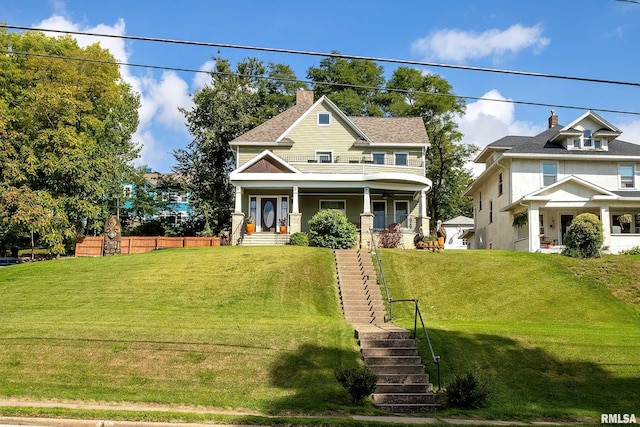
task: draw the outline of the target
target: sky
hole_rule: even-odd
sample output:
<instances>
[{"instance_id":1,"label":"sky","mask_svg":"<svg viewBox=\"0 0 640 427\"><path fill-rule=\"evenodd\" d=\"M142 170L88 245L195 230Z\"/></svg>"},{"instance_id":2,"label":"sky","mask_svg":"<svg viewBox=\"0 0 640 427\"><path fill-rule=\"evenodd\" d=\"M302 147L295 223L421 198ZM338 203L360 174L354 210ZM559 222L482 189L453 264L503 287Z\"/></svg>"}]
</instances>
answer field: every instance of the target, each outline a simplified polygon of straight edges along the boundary
<instances>
[{"instance_id":1,"label":"sky","mask_svg":"<svg viewBox=\"0 0 640 427\"><path fill-rule=\"evenodd\" d=\"M350 0L313 2L242 0L225 1L205 0L122 0L97 1L77 0L0 0L0 22L13 25L62 30L183 40L320 52L338 51L350 55L428 62L430 66L411 65L427 73L436 73L448 80L457 95L469 97L465 114L457 119L464 141L482 147L506 135L534 135L546 129L550 110L554 108L561 124L568 124L591 108L624 132L619 139L640 144L640 114L625 114L600 111L611 110L640 113L640 86L595 83L444 68L433 64L449 64L628 82L640 83L640 5L632 1L598 0L565 1L461 0L442 2L419 0L391 2ZM136 166L146 165L159 172L170 172L175 163L172 151L186 147L191 140L181 108L192 109L192 94L209 81L207 74L121 66L122 77L141 95L140 126L132 139L142 148ZM319 65L321 57L259 51L76 36L82 46L99 42L121 62L202 70L210 69L213 57L219 54L234 65L246 57L256 57L266 62L284 63L292 67L298 78L305 80L308 67ZM478 100L477 97L545 104L537 106ZM399 64L381 63L388 78Z\"/></svg>"}]
</instances>

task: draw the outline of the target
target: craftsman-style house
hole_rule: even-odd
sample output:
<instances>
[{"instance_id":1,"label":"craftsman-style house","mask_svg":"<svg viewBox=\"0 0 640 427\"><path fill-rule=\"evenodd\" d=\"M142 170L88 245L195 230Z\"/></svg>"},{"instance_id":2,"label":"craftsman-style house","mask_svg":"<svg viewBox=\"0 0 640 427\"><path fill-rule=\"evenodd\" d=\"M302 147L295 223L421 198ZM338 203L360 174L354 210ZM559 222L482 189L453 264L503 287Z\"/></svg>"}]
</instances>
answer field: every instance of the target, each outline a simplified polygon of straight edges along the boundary
<instances>
[{"instance_id":1,"label":"craftsman-style house","mask_svg":"<svg viewBox=\"0 0 640 427\"><path fill-rule=\"evenodd\" d=\"M230 142L235 155L236 169L230 174L230 181L235 187L235 208L233 214L232 244L243 242L244 226L249 218L254 224L256 233L281 233L279 225L286 225L286 234L307 230L308 219L322 209L336 209L342 211L352 223L356 224L361 234L360 245L366 248L370 241L370 229L381 229L392 223L399 223L404 231L412 236L421 227L429 231L425 194L431 189L431 181L425 177L425 152L428 146L428 137L421 118L361 117L348 117L325 96L314 102L312 91L298 91L296 105Z\"/></svg>"},{"instance_id":2,"label":"craftsman-style house","mask_svg":"<svg viewBox=\"0 0 640 427\"><path fill-rule=\"evenodd\" d=\"M552 112L547 130L535 136L507 136L488 145L475 159L476 163L485 164L485 170L464 193L473 198L475 223L473 233L468 233L471 248L504 249L534 252L539 251L559 251L563 246L563 237L575 216L587 212L597 215L603 224L605 248L614 253L640 245L640 145L619 140L620 130L592 111L588 111L564 127L559 125L557 116Z\"/></svg>"}]
</instances>

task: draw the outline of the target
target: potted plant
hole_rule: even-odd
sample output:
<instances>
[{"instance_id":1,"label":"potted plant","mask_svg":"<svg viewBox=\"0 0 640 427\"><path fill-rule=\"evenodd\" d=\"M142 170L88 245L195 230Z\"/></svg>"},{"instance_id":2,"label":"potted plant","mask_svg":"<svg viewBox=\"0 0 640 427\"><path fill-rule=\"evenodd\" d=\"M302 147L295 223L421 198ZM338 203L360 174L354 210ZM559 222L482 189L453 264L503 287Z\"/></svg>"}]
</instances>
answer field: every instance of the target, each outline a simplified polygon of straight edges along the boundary
<instances>
[{"instance_id":1,"label":"potted plant","mask_svg":"<svg viewBox=\"0 0 640 427\"><path fill-rule=\"evenodd\" d=\"M279 221L280 227L279 225L279 230L280 234L286 234L287 232L287 222L286 218L280 218Z\"/></svg>"},{"instance_id":2,"label":"potted plant","mask_svg":"<svg viewBox=\"0 0 640 427\"><path fill-rule=\"evenodd\" d=\"M246 234L253 234L255 231L255 225L252 217L250 216L248 217L247 217L245 221L246 227L245 232L246 230Z\"/></svg>"},{"instance_id":3,"label":"potted plant","mask_svg":"<svg viewBox=\"0 0 640 427\"><path fill-rule=\"evenodd\" d=\"M547 238L545 242L546 244L546 248L549 249L553 246L555 242L554 239L550 238Z\"/></svg>"}]
</instances>

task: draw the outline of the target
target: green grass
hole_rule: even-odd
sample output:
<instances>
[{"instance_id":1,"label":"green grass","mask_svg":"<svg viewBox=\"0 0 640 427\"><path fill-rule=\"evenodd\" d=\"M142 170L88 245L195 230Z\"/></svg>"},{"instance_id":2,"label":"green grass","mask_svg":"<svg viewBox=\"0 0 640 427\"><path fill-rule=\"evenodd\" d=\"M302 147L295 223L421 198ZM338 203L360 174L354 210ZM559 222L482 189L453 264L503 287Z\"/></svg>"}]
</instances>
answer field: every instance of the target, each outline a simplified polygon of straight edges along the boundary
<instances>
[{"instance_id":1,"label":"green grass","mask_svg":"<svg viewBox=\"0 0 640 427\"><path fill-rule=\"evenodd\" d=\"M70 259L22 265L0 270L0 311L3 315L0 330L0 395L40 399L122 401L200 405L212 407L256 410L266 413L291 411L300 413L341 410L348 404L348 396L333 377L334 366L355 364L359 355L352 329L342 318L334 286L332 251L296 247L262 248L218 248L167 250L138 255L92 259Z\"/></svg>"},{"instance_id":2,"label":"green grass","mask_svg":"<svg viewBox=\"0 0 640 427\"><path fill-rule=\"evenodd\" d=\"M370 403L356 409L348 407L349 397L332 375L335 366L355 364L360 357L351 327L342 319L335 289L333 256L330 250L302 247L216 247L157 251L145 254L89 259L65 259L0 268L0 396L39 400L127 402L219 408L284 416L306 414L337 416L349 413L377 413ZM495 419L530 419L597 420L601 413L638 413L640 381L640 256L613 256L595 260L575 260L560 256L496 251L446 251L441 253L407 250L381 250L392 298L418 298L437 354L441 356L443 380L470 369L489 382L493 391L488 408L472 411L447 411L440 415ZM223 420L209 415L117 414L113 417L146 420ZM413 312L410 303L394 304L395 321L408 328L413 328ZM61 416L52 409L1 409L0 413ZM239 417L227 422L272 424L274 419ZM281 418L282 424L324 424L321 420ZM423 360L430 361L424 340L420 341ZM64 410L62 415L82 417L85 412ZM436 378L432 363L428 365L433 382Z\"/></svg>"},{"instance_id":3,"label":"green grass","mask_svg":"<svg viewBox=\"0 0 640 427\"><path fill-rule=\"evenodd\" d=\"M490 383L493 395L487 408L463 414L492 418L516 418L599 419L600 413L633 413L638 411L640 383L640 311L638 265L640 258L619 256L592 260L576 260L560 256L496 251L446 251L442 253L382 250L381 255L392 299L418 298L437 354L442 356L441 367L444 383L454 374L472 370ZM394 307L396 321L408 328L413 328L413 308L405 303L396 303ZM423 339L422 346L423 360L431 360ZM434 365L429 364L432 381L436 379Z\"/></svg>"}]
</instances>

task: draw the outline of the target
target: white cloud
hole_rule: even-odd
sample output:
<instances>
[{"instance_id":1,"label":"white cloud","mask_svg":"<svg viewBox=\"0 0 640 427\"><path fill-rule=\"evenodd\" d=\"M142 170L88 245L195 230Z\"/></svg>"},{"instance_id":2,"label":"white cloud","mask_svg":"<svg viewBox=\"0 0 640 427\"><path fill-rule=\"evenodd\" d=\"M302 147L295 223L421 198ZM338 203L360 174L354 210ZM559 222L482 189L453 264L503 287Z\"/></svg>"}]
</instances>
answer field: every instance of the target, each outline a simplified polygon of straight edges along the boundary
<instances>
[{"instance_id":1,"label":"white cloud","mask_svg":"<svg viewBox=\"0 0 640 427\"><path fill-rule=\"evenodd\" d=\"M550 43L550 39L543 37L543 30L540 24L528 27L517 24L505 30L492 29L479 33L457 29L445 29L434 32L412 43L411 50L416 55L428 59L434 58L440 60L462 62L471 59L490 57L497 59L508 54L514 54L526 49L531 49L537 54Z\"/></svg>"},{"instance_id":2,"label":"white cloud","mask_svg":"<svg viewBox=\"0 0 640 427\"><path fill-rule=\"evenodd\" d=\"M150 74L143 76L133 75L129 67L120 66L121 74L124 81L131 85L134 91L140 94L141 105L139 109L139 126L132 139L142 144L141 157L134 163L147 165L160 170L166 170L170 168L166 165L171 164L169 151L175 147L165 147L163 152L160 147L164 144L158 143L158 136L165 134L167 130L184 129L185 136L187 132L184 115L178 110L179 107L190 109L192 105L188 84L174 72L164 72L158 79ZM54 5L57 12L50 17L34 25L35 27L66 31L99 33L118 36L126 34L126 28L125 21L121 18L113 25L101 23L94 26L82 25L74 22L66 16L64 2L58 2ZM131 46L124 39L77 35L71 35L77 40L79 45L83 47L99 42L102 47L108 49L118 62L128 63L133 53ZM57 37L60 33L48 33ZM185 144L175 141L180 146Z\"/></svg>"},{"instance_id":3,"label":"white cloud","mask_svg":"<svg viewBox=\"0 0 640 427\"><path fill-rule=\"evenodd\" d=\"M196 73L193 79L192 85L194 90L198 90L202 88L206 85L211 83L211 78L209 74L203 73ZM215 60L208 60L198 69L201 71L211 71L215 69Z\"/></svg>"},{"instance_id":4,"label":"white cloud","mask_svg":"<svg viewBox=\"0 0 640 427\"><path fill-rule=\"evenodd\" d=\"M635 121L631 121L623 122L616 126L624 133L620 137L621 140L637 144L640 144L640 119Z\"/></svg>"},{"instance_id":5,"label":"white cloud","mask_svg":"<svg viewBox=\"0 0 640 427\"><path fill-rule=\"evenodd\" d=\"M462 143L475 145L481 148L507 135L517 135L530 136L538 134L544 130L544 126L522 121L515 120L515 107L514 103L490 101L487 99L492 99L504 101L509 100L494 89L481 96L486 99L467 104L466 113L457 120L460 131L464 134ZM482 170L484 166L468 165L477 176Z\"/></svg>"}]
</instances>

